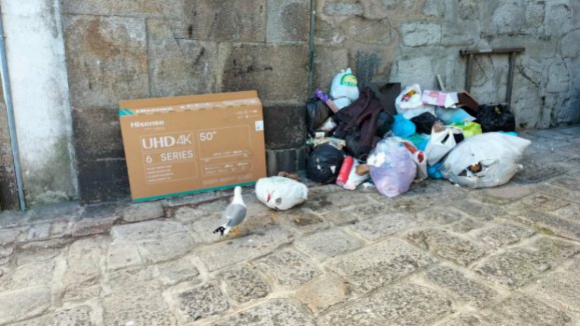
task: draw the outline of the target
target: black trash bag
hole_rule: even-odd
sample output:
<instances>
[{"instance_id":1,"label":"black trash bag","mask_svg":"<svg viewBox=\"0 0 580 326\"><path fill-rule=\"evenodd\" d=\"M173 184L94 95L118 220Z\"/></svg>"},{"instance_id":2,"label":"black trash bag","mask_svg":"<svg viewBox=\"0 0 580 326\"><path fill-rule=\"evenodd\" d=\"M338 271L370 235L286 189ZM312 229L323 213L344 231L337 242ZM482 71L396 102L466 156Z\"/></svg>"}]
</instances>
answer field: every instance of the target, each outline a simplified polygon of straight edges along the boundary
<instances>
[{"instance_id":1,"label":"black trash bag","mask_svg":"<svg viewBox=\"0 0 580 326\"><path fill-rule=\"evenodd\" d=\"M455 130L453 133L453 134L456 144L458 144L464 140L465 138L464 134L460 131L456 132Z\"/></svg>"},{"instance_id":2,"label":"black trash bag","mask_svg":"<svg viewBox=\"0 0 580 326\"><path fill-rule=\"evenodd\" d=\"M308 100L306 105L307 115L306 114L307 130L308 132L313 138L317 129L333 114L331 110L322 100L315 98Z\"/></svg>"},{"instance_id":3,"label":"black trash bag","mask_svg":"<svg viewBox=\"0 0 580 326\"><path fill-rule=\"evenodd\" d=\"M432 114L428 112L425 112L411 119L411 121L415 124L416 128L416 133L427 134L431 134L433 126L438 119L437 117Z\"/></svg>"},{"instance_id":4,"label":"black trash bag","mask_svg":"<svg viewBox=\"0 0 580 326\"><path fill-rule=\"evenodd\" d=\"M323 184L330 184L335 182L337 178L344 159L344 153L333 146L328 144L323 144L315 148L313 152L309 154L306 170L308 179Z\"/></svg>"},{"instance_id":5,"label":"black trash bag","mask_svg":"<svg viewBox=\"0 0 580 326\"><path fill-rule=\"evenodd\" d=\"M477 122L481 125L483 133L488 132L504 131L506 132L515 131L516 127L515 116L510 110L508 106L504 105L480 105L477 117Z\"/></svg>"}]
</instances>

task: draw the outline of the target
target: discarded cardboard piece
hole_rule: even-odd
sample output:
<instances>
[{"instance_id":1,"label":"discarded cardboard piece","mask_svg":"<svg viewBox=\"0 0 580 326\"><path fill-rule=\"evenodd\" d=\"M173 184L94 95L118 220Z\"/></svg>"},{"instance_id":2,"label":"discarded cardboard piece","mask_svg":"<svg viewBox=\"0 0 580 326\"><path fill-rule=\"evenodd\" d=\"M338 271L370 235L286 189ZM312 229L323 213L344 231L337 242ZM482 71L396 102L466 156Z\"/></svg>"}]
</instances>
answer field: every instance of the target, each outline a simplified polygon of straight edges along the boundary
<instances>
[{"instance_id":1,"label":"discarded cardboard piece","mask_svg":"<svg viewBox=\"0 0 580 326\"><path fill-rule=\"evenodd\" d=\"M462 108L466 110L469 114L476 116L478 111L479 106L478 102L474 99L472 95L465 91L459 92L447 92L441 91L425 90L422 95L422 101L424 104L442 107L455 109L456 108Z\"/></svg>"},{"instance_id":2,"label":"discarded cardboard piece","mask_svg":"<svg viewBox=\"0 0 580 326\"><path fill-rule=\"evenodd\" d=\"M425 104L447 108L456 108L456 104L458 103L458 94L454 92L446 92L430 90L425 90L422 95L421 101Z\"/></svg>"},{"instance_id":3,"label":"discarded cardboard piece","mask_svg":"<svg viewBox=\"0 0 580 326\"><path fill-rule=\"evenodd\" d=\"M255 91L187 96L168 98L146 99L120 101L119 106L120 120L132 198L134 202L139 202L233 187L237 185L252 185L259 179L266 176L266 164L264 138L263 113L262 105Z\"/></svg>"}]
</instances>

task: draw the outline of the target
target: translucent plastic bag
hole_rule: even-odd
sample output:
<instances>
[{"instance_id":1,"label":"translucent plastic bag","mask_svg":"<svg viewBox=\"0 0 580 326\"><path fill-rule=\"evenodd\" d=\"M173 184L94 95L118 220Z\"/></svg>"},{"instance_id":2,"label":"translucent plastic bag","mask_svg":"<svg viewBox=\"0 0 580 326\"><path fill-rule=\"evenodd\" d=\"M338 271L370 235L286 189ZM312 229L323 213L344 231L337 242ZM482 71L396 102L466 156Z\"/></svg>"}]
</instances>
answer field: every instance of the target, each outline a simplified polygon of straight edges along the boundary
<instances>
[{"instance_id":1,"label":"translucent plastic bag","mask_svg":"<svg viewBox=\"0 0 580 326\"><path fill-rule=\"evenodd\" d=\"M441 169L443 176L451 181L460 185L475 188L483 188L499 186L509 182L514 175L523 167L518 163L523 159L523 155L526 149L531 143L529 140L505 134L492 132L474 136L466 139L455 148L446 158Z\"/></svg>"},{"instance_id":2,"label":"translucent plastic bag","mask_svg":"<svg viewBox=\"0 0 580 326\"><path fill-rule=\"evenodd\" d=\"M422 101L422 94L420 86L417 84L413 85L405 88L401 94L396 98L395 102L395 106L398 114L402 115L409 120L426 112L430 113L435 116L435 111L434 106L424 105Z\"/></svg>"},{"instance_id":3,"label":"translucent plastic bag","mask_svg":"<svg viewBox=\"0 0 580 326\"><path fill-rule=\"evenodd\" d=\"M395 197L407 192L416 176L417 168L407 148L402 143L394 138L388 138L379 142L367 161L370 169L370 175L375 185L380 193L388 197Z\"/></svg>"},{"instance_id":4,"label":"translucent plastic bag","mask_svg":"<svg viewBox=\"0 0 580 326\"><path fill-rule=\"evenodd\" d=\"M357 78L353 74L350 68L345 69L347 70L341 70L333 79L331 85L330 96L334 99L347 98L351 101L357 100L359 96L359 90L357 84Z\"/></svg>"},{"instance_id":5,"label":"translucent plastic bag","mask_svg":"<svg viewBox=\"0 0 580 326\"><path fill-rule=\"evenodd\" d=\"M307 186L297 181L288 178L277 176L259 179L255 186L256 196L260 201L270 208L280 210L287 210L306 201L308 196L308 190Z\"/></svg>"}]
</instances>

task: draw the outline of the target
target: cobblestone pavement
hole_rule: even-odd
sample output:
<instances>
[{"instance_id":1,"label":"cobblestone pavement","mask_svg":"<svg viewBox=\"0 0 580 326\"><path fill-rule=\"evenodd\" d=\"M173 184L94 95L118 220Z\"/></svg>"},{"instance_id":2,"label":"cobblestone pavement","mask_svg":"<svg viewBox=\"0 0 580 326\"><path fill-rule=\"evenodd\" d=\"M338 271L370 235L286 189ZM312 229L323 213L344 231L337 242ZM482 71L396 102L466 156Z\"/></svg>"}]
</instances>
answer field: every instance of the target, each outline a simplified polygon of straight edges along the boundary
<instances>
[{"instance_id":1,"label":"cobblestone pavement","mask_svg":"<svg viewBox=\"0 0 580 326\"><path fill-rule=\"evenodd\" d=\"M143 204L115 203L84 207L71 203L35 209L26 213L4 212L0 218L0 325L264 325L330 325L334 326L381 325L495 326L500 325L580 325L580 150L580 127L523 133L534 142L524 160L525 169L506 186L487 190L467 190L443 181L429 181L415 185L409 193L391 200L371 191L348 192L333 186L312 188L307 203L288 212L274 212L257 202L250 188L244 195L250 212L237 237L220 238L210 232L219 224L219 215L231 197L231 191Z\"/></svg>"}]
</instances>

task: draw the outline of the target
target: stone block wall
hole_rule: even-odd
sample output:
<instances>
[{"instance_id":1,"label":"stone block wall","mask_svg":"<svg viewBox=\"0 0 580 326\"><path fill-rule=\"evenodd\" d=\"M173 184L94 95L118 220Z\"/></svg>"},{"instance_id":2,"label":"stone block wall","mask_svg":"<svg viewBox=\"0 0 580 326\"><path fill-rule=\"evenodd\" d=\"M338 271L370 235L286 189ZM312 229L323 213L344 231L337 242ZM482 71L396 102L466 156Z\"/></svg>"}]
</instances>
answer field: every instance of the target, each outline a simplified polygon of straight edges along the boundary
<instances>
[{"instance_id":1,"label":"stone block wall","mask_svg":"<svg viewBox=\"0 0 580 326\"><path fill-rule=\"evenodd\" d=\"M0 82L0 210L14 210L19 208L19 203L16 178L10 138L8 124L8 119L6 110L6 106L3 94L2 84Z\"/></svg>"},{"instance_id":2,"label":"stone block wall","mask_svg":"<svg viewBox=\"0 0 580 326\"><path fill-rule=\"evenodd\" d=\"M580 80L577 73L580 66L580 2L573 0L510 0L506 1L494 0L318 0L316 18L317 86L327 86L328 80L335 69L346 64L352 67L361 79L378 83L397 81L405 84L418 83L425 88L437 88L436 75L441 74L448 89L461 90L465 85L465 60L459 56L459 49L515 47L524 47L526 52L517 57L512 105L520 128L544 128L580 120ZM504 55L476 56L471 93L482 103L497 103L505 100L509 56Z\"/></svg>"},{"instance_id":3,"label":"stone block wall","mask_svg":"<svg viewBox=\"0 0 580 326\"><path fill-rule=\"evenodd\" d=\"M264 105L265 129L269 174L302 168L305 156L302 147L305 140L304 103L308 96L307 84L308 76L309 0L146 0L124 1L102 0L61 0L62 14L79 179L80 199L85 202L114 200L128 196L127 176L116 108L119 100L257 89ZM542 128L579 120L580 80L575 73L580 66L580 2L573 0L460 0L316 0L314 86L327 89L333 75L341 68L352 67L360 80L380 84L388 82L419 83L425 88L436 88L436 75L440 74L449 89L459 90L464 87L465 61L458 56L460 48L525 47L527 52L518 56L513 97L513 107L521 128ZM504 101L508 64L507 56L481 56L475 61L472 92L481 103Z\"/></svg>"},{"instance_id":4,"label":"stone block wall","mask_svg":"<svg viewBox=\"0 0 580 326\"><path fill-rule=\"evenodd\" d=\"M281 168L296 171L304 157L302 150L305 139L304 114L303 104L307 97L309 12L309 2L299 0L194 1L176 0L149 0L127 1L91 0L84 1L62 0L62 10L75 138L75 147L78 164L80 199L87 203L125 198L128 194L128 180L117 113L117 102L122 99L161 97L257 89L264 106L266 143L269 160L269 173L274 174Z\"/></svg>"}]
</instances>

